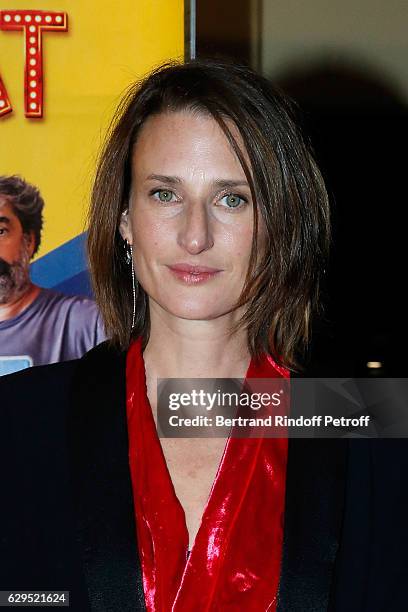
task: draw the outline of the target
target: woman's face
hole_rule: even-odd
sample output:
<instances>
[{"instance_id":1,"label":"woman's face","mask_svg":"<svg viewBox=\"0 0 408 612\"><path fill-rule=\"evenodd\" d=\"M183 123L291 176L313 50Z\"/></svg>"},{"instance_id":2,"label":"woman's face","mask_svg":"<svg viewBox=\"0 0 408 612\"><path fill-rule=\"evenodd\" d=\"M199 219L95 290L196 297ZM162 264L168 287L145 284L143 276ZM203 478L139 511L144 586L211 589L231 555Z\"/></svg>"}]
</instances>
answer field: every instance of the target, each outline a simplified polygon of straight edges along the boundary
<instances>
[{"instance_id":1,"label":"woman's face","mask_svg":"<svg viewBox=\"0 0 408 612\"><path fill-rule=\"evenodd\" d=\"M128 215L122 218L121 233L133 247L135 272L138 280L150 298L150 306L161 309L174 316L192 320L208 320L217 318L231 312L242 290L249 262L253 235L253 213L250 189L244 172L225 136L215 120L205 115L185 111L164 113L150 117L142 127L134 149L132 163L132 184ZM241 142L237 128L229 124L235 138Z\"/></svg>"}]
</instances>

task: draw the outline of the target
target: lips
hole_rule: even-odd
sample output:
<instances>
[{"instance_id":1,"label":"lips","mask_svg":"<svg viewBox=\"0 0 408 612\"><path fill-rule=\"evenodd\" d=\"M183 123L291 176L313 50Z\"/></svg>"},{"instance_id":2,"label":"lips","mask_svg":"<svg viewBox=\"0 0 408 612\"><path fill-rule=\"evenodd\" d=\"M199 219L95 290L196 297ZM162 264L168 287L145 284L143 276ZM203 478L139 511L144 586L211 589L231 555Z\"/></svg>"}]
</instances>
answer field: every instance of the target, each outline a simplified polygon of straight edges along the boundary
<instances>
[{"instance_id":1,"label":"lips","mask_svg":"<svg viewBox=\"0 0 408 612\"><path fill-rule=\"evenodd\" d=\"M179 272L183 272L187 274L196 274L198 275L204 273L214 274L221 271L220 269L212 268L213 267L193 265L185 263L180 263L178 264L170 265L169 268L175 271Z\"/></svg>"},{"instance_id":2,"label":"lips","mask_svg":"<svg viewBox=\"0 0 408 612\"><path fill-rule=\"evenodd\" d=\"M173 275L175 277L181 282L187 285L196 285L204 283L216 277L222 270L206 266L193 265L186 263L179 263L167 267Z\"/></svg>"}]
</instances>

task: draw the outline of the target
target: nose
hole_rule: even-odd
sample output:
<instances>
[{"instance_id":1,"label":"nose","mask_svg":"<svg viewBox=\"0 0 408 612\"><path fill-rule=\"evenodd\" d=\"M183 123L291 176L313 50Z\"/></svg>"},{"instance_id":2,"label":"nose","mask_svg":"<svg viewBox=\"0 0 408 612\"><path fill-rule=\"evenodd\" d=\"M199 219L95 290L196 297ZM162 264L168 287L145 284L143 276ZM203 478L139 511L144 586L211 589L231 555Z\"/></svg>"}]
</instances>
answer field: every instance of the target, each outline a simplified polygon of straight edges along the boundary
<instances>
[{"instance_id":1,"label":"nose","mask_svg":"<svg viewBox=\"0 0 408 612\"><path fill-rule=\"evenodd\" d=\"M198 254L211 248L214 243L211 225L208 211L205 205L199 202L195 202L187 206L182 217L178 234L178 244L190 254Z\"/></svg>"}]
</instances>

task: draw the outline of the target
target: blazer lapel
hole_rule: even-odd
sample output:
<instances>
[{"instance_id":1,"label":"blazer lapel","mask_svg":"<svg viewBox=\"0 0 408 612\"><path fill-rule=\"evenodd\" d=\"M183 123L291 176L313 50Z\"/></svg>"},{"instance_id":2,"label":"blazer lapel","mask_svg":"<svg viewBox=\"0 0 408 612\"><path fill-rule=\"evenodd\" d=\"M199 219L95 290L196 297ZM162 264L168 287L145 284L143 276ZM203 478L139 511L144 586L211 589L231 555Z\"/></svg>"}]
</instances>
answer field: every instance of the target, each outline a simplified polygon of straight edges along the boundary
<instances>
[{"instance_id":1,"label":"blazer lapel","mask_svg":"<svg viewBox=\"0 0 408 612\"><path fill-rule=\"evenodd\" d=\"M291 439L289 439L284 536L281 577L278 596L278 612L305 612L325 612L330 609L330 594L336 558L340 542L344 502L346 464L348 443L346 439Z\"/></svg>"},{"instance_id":2,"label":"blazer lapel","mask_svg":"<svg viewBox=\"0 0 408 612\"><path fill-rule=\"evenodd\" d=\"M77 537L82 556L84 576L87 583L91 609L96 611L117 610L133 612L145 610L143 587L137 546L133 499L128 459L128 439L126 413L126 378L125 374L126 352L118 352L105 342L88 353L80 360L72 388L71 407L68 419L68 439L72 492L77 523Z\"/></svg>"}]
</instances>

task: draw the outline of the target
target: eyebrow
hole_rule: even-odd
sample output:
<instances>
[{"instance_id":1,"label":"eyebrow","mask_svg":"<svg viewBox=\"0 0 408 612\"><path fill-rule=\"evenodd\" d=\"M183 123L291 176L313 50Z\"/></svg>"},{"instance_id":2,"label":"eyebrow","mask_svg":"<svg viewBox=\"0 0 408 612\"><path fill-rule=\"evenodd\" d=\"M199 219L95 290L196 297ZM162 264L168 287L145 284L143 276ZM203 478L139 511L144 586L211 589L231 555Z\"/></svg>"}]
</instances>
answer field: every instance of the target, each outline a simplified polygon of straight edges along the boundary
<instances>
[{"instance_id":1,"label":"eyebrow","mask_svg":"<svg viewBox=\"0 0 408 612\"><path fill-rule=\"evenodd\" d=\"M4 216L0 216L0 223L6 223L10 224L10 220L9 218Z\"/></svg>"},{"instance_id":2,"label":"eyebrow","mask_svg":"<svg viewBox=\"0 0 408 612\"><path fill-rule=\"evenodd\" d=\"M247 181L240 180L224 179L215 179L212 183L215 187L219 188L250 187ZM170 184L175 185L182 183L181 177L156 174L151 174L146 177L146 180L153 180L163 182Z\"/></svg>"}]
</instances>

